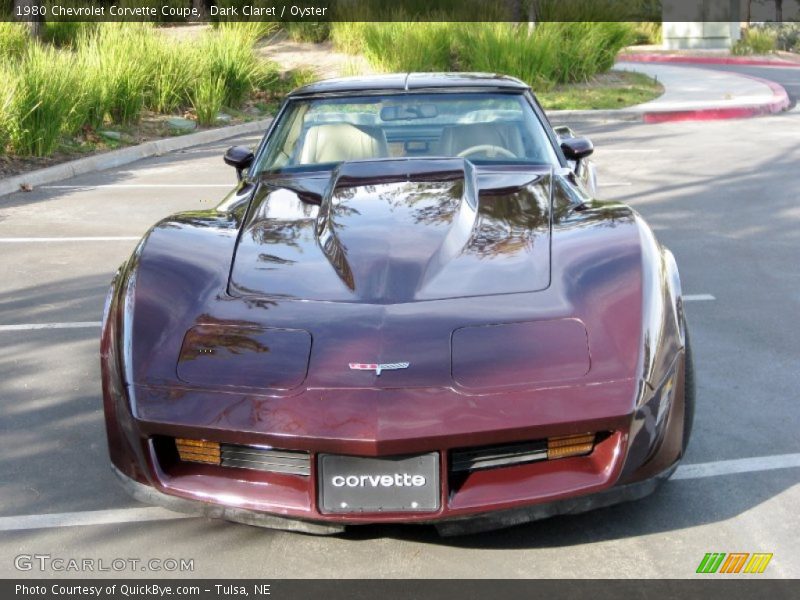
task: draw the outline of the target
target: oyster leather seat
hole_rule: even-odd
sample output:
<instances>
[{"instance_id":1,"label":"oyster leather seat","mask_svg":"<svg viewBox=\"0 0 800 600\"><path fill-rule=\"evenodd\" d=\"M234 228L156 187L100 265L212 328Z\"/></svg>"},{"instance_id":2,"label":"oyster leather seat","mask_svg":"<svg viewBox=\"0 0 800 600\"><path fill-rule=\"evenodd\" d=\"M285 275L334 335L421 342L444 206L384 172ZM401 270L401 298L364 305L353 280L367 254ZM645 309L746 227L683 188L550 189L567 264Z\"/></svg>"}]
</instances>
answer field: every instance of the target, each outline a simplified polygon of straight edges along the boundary
<instances>
[{"instance_id":1,"label":"oyster leather seat","mask_svg":"<svg viewBox=\"0 0 800 600\"><path fill-rule=\"evenodd\" d=\"M305 136L299 160L299 164L312 164L327 163L388 157L388 146L385 135L381 129L376 127L357 126L346 123L317 124L309 128Z\"/></svg>"}]
</instances>

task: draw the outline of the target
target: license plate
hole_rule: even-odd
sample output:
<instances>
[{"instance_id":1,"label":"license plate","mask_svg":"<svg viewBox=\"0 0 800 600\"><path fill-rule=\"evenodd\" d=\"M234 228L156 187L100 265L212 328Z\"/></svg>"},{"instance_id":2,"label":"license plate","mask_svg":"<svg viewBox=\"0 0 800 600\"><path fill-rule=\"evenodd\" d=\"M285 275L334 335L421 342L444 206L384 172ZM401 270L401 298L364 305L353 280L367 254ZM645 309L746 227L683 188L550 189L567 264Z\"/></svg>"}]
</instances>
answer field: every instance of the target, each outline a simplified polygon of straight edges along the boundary
<instances>
[{"instance_id":1,"label":"license plate","mask_svg":"<svg viewBox=\"0 0 800 600\"><path fill-rule=\"evenodd\" d=\"M435 452L420 455L374 458L324 454L318 455L318 475L321 511L327 513L396 512L432 512L438 510L440 498L439 455Z\"/></svg>"}]
</instances>

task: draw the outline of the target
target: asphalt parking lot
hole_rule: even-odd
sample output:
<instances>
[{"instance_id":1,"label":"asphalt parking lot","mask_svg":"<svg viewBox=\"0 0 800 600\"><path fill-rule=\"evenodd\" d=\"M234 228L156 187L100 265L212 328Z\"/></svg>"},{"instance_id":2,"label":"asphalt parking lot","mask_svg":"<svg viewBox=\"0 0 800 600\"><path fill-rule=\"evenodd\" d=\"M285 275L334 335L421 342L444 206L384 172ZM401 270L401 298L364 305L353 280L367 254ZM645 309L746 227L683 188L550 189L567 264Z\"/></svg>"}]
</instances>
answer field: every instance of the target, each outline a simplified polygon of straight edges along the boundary
<instances>
[{"instance_id":1,"label":"asphalt parking lot","mask_svg":"<svg viewBox=\"0 0 800 600\"><path fill-rule=\"evenodd\" d=\"M101 406L98 352L99 323L107 283L150 224L173 211L212 207L235 177L220 155L234 140L141 161L111 172L93 174L0 199L0 459L0 577L86 576L82 573L16 570L14 557L26 554L111 560L115 558L182 558L194 560L194 577L691 577L706 552L767 552L775 555L763 577L800 577L797 507L800 503L799 368L800 260L800 110L779 115L748 120L659 124L574 124L595 141L602 197L630 203L645 216L677 258L684 292L694 298L687 306L697 372L698 404L694 435L682 469L653 496L639 502L475 536L440 539L433 529L395 526L364 527L337 537L315 537L198 518L175 518L132 501L115 482L107 458ZM175 576L181 573L124 571L121 576ZM254 136L236 143L256 144Z\"/></svg>"}]
</instances>

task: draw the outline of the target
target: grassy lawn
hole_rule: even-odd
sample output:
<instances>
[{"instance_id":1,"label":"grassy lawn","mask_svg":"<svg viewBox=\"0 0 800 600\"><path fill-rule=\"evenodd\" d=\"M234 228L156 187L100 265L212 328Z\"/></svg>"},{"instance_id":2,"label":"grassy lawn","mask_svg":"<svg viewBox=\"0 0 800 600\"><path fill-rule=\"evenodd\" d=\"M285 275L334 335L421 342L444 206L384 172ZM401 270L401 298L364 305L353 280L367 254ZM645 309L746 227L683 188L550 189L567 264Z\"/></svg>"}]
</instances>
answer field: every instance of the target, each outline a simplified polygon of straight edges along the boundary
<instances>
[{"instance_id":1,"label":"grassy lawn","mask_svg":"<svg viewBox=\"0 0 800 600\"><path fill-rule=\"evenodd\" d=\"M664 91L663 86L653 79L643 74L623 71L612 71L592 77L588 82L558 85L550 91L537 93L537 97L546 110L570 110L615 109L623 108L649 101L661 95Z\"/></svg>"}]
</instances>

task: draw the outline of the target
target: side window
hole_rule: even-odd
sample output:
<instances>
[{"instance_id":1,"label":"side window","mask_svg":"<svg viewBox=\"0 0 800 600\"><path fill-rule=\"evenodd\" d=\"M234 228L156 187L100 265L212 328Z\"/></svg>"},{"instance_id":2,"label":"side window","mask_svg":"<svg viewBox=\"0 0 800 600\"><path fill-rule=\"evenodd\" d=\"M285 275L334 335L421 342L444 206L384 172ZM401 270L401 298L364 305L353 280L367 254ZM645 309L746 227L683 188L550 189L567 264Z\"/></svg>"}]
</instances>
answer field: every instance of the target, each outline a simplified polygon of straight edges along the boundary
<instances>
[{"instance_id":1,"label":"side window","mask_svg":"<svg viewBox=\"0 0 800 600\"><path fill-rule=\"evenodd\" d=\"M308 109L308 105L304 102L287 108L288 112L281 121L278 128L273 134L274 141L270 144L270 148L257 170L261 171L265 167L271 169L279 168L292 163L294 159L293 154L298 144L299 138L303 130L304 116Z\"/></svg>"}]
</instances>

